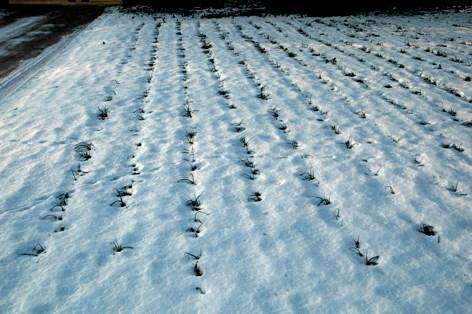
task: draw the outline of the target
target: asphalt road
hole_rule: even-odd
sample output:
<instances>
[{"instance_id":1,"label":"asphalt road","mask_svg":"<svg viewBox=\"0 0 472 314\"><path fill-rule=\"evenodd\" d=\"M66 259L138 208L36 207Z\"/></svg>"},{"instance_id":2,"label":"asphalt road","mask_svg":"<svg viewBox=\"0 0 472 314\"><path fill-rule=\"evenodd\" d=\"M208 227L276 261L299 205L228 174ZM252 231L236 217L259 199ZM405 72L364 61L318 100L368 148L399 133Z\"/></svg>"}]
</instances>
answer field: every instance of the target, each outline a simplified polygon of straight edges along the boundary
<instances>
[{"instance_id":1,"label":"asphalt road","mask_svg":"<svg viewBox=\"0 0 472 314\"><path fill-rule=\"evenodd\" d=\"M41 8L34 7L25 9L0 9L0 80L12 72L24 61L38 56L43 50L57 42L64 36L71 33L77 28L90 22L94 19L102 12L101 9L93 8Z\"/></svg>"}]
</instances>

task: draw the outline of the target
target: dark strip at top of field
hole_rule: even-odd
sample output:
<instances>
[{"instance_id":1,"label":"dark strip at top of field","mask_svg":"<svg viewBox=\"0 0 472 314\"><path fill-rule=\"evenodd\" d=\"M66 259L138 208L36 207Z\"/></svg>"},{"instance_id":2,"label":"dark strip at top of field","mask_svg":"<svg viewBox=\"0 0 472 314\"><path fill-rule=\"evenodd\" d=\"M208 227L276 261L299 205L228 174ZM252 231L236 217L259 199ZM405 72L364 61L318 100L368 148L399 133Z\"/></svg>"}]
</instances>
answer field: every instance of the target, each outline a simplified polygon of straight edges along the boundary
<instances>
[{"instance_id":1,"label":"dark strip at top of field","mask_svg":"<svg viewBox=\"0 0 472 314\"><path fill-rule=\"evenodd\" d=\"M214 13L215 16L234 15L259 15L268 13L271 14L300 14L316 16L350 15L365 12L379 11L385 13L405 13L422 9L451 8L457 6L471 6L470 0L359 0L315 1L292 0L194 0L155 1L149 0L124 0L124 7L127 8L138 5L145 5L137 10L144 13L149 12L173 12L183 14L191 14L197 10L205 8L221 9L224 8L238 8L243 10L236 10L218 13Z\"/></svg>"},{"instance_id":2,"label":"dark strip at top of field","mask_svg":"<svg viewBox=\"0 0 472 314\"><path fill-rule=\"evenodd\" d=\"M230 16L239 15L288 14L300 14L314 16L324 16L347 15L371 12L392 13L390 14L415 12L419 10L455 8L465 6L470 7L472 4L471 0L348 0L326 1L286 0L178 0L166 1L144 0L123 0L124 8L128 11L131 7L140 6L139 8L133 8L131 12L151 13L160 12L176 13L184 15L189 15L202 9L212 8L214 9L233 8L233 10L205 14L206 17ZM45 10L44 6L23 6L19 9L34 11L41 10ZM9 8L8 0L0 0L0 8ZM51 6L46 6L46 10L51 8Z\"/></svg>"}]
</instances>

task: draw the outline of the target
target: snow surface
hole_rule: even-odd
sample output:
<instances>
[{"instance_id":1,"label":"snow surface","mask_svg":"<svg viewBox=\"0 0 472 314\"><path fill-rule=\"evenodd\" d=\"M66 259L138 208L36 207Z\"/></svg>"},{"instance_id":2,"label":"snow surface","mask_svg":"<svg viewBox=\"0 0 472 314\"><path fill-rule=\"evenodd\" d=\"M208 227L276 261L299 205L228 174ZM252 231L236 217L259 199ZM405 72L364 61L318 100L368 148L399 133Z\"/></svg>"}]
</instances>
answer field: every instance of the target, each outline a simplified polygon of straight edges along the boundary
<instances>
[{"instance_id":1,"label":"snow surface","mask_svg":"<svg viewBox=\"0 0 472 314\"><path fill-rule=\"evenodd\" d=\"M410 16L364 16L327 18L277 17L244 17L211 19L165 15L127 14L110 9L67 42L18 88L3 91L0 107L0 183L2 187L0 202L0 313L149 313L162 312L245 313L274 312L389 313L467 313L472 306L472 178L472 110L471 67L472 23L470 10ZM434 226L435 237L418 232L422 223ZM378 257L378 265L366 265L366 258ZM102 121L98 116L100 109L109 113ZM0 28L2 38L10 35Z\"/></svg>"}]
</instances>

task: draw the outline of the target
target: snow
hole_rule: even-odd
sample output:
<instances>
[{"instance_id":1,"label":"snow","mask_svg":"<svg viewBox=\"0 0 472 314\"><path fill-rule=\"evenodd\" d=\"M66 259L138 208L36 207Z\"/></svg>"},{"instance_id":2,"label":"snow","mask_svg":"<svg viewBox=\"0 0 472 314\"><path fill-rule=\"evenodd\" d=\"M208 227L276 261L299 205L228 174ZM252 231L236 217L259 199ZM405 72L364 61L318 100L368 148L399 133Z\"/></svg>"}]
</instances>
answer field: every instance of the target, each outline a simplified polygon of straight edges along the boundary
<instances>
[{"instance_id":1,"label":"snow","mask_svg":"<svg viewBox=\"0 0 472 314\"><path fill-rule=\"evenodd\" d=\"M0 202L0 279L0 313L73 312L202 312L206 313L313 312L401 312L464 313L472 306L471 219L472 167L470 61L472 37L470 10L406 16L363 16L320 18L289 16L207 18L175 15L146 15L109 10L58 46L18 88L3 89L0 107L0 182L3 187ZM434 226L435 237L418 232L422 223ZM377 265L366 265L366 257L379 256ZM108 112L104 120L98 118L99 108ZM202 203L192 209L188 201L193 199ZM11 36L0 27L0 36ZM448 56L435 55L436 48Z\"/></svg>"}]
</instances>

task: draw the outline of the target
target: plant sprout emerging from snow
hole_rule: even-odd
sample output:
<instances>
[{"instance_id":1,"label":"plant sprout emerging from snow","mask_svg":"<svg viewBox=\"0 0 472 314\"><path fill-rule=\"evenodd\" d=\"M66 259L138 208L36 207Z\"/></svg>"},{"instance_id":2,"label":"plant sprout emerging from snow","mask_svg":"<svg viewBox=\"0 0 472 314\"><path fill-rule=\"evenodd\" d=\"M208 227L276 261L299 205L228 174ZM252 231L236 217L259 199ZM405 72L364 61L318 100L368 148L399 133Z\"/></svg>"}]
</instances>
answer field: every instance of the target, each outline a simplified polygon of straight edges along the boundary
<instances>
[{"instance_id":1,"label":"plant sprout emerging from snow","mask_svg":"<svg viewBox=\"0 0 472 314\"><path fill-rule=\"evenodd\" d=\"M355 244L354 248L353 248L356 254L361 257L364 257L364 253L361 252L361 246L360 237L359 237L355 240L354 241L354 246Z\"/></svg>"},{"instance_id":2,"label":"plant sprout emerging from snow","mask_svg":"<svg viewBox=\"0 0 472 314\"><path fill-rule=\"evenodd\" d=\"M204 212L200 210L194 210L194 217L193 221L195 222L202 223L204 222L199 218L198 217L199 214L209 215L209 214Z\"/></svg>"},{"instance_id":3,"label":"plant sprout emerging from snow","mask_svg":"<svg viewBox=\"0 0 472 314\"><path fill-rule=\"evenodd\" d=\"M191 145L189 149L184 149L183 153L185 154L189 154L191 158L191 162L195 162L196 161L195 156L195 150L193 145Z\"/></svg>"},{"instance_id":4,"label":"plant sprout emerging from snow","mask_svg":"<svg viewBox=\"0 0 472 314\"><path fill-rule=\"evenodd\" d=\"M197 185L197 183L195 177L193 173L190 173L190 177L188 178L184 178L177 181L180 183L188 183L193 185Z\"/></svg>"},{"instance_id":5,"label":"plant sprout emerging from snow","mask_svg":"<svg viewBox=\"0 0 472 314\"><path fill-rule=\"evenodd\" d=\"M202 204L200 200L201 195L198 195L193 198L189 199L186 203L187 206L190 207L191 207L192 211L200 211L202 210L201 206Z\"/></svg>"},{"instance_id":6,"label":"plant sprout emerging from snow","mask_svg":"<svg viewBox=\"0 0 472 314\"><path fill-rule=\"evenodd\" d=\"M299 145L299 143L295 140L288 140L287 142L289 146L293 148L294 149L298 149Z\"/></svg>"},{"instance_id":7,"label":"plant sprout emerging from snow","mask_svg":"<svg viewBox=\"0 0 472 314\"><path fill-rule=\"evenodd\" d=\"M452 183L451 182L447 188L450 192L454 192L454 193L458 191L459 182L454 183L456 184Z\"/></svg>"},{"instance_id":8,"label":"plant sprout emerging from snow","mask_svg":"<svg viewBox=\"0 0 472 314\"><path fill-rule=\"evenodd\" d=\"M134 249L134 247L130 246L125 246L121 244L116 240L115 240L112 242L113 246L113 254L121 252L126 249Z\"/></svg>"},{"instance_id":9,"label":"plant sprout emerging from snow","mask_svg":"<svg viewBox=\"0 0 472 314\"><path fill-rule=\"evenodd\" d=\"M443 108L442 111L449 114L450 116L454 117L458 114L457 113L453 108Z\"/></svg>"},{"instance_id":10,"label":"plant sprout emerging from snow","mask_svg":"<svg viewBox=\"0 0 472 314\"><path fill-rule=\"evenodd\" d=\"M367 255L365 257L365 265L370 266L374 266L378 265L378 264L380 257L381 256L375 256L370 258L369 259Z\"/></svg>"},{"instance_id":11,"label":"plant sprout emerging from snow","mask_svg":"<svg viewBox=\"0 0 472 314\"><path fill-rule=\"evenodd\" d=\"M328 198L322 197L315 197L320 200L319 201L317 205L318 206L327 206L331 204L331 201L329 196Z\"/></svg>"},{"instance_id":12,"label":"plant sprout emerging from snow","mask_svg":"<svg viewBox=\"0 0 472 314\"><path fill-rule=\"evenodd\" d=\"M443 144L441 145L443 148L456 150L458 152L463 152L464 150L464 148L460 145L454 143L452 144Z\"/></svg>"},{"instance_id":13,"label":"plant sprout emerging from snow","mask_svg":"<svg viewBox=\"0 0 472 314\"><path fill-rule=\"evenodd\" d=\"M250 169L250 173L247 177L252 180L255 180L257 175L261 174L260 173L260 172L256 167L255 163L252 159L248 158L247 159L243 159L242 161L246 167L247 167Z\"/></svg>"},{"instance_id":14,"label":"plant sprout emerging from snow","mask_svg":"<svg viewBox=\"0 0 472 314\"><path fill-rule=\"evenodd\" d=\"M132 194L133 193L128 190L132 189L132 184L131 184L124 186L118 189L115 189L115 194L118 198L119 197L131 196Z\"/></svg>"},{"instance_id":15,"label":"plant sprout emerging from snow","mask_svg":"<svg viewBox=\"0 0 472 314\"><path fill-rule=\"evenodd\" d=\"M346 147L346 148L351 149L353 148L355 144L354 143L351 136L350 136L347 141L344 142L344 143Z\"/></svg>"},{"instance_id":16,"label":"plant sprout emerging from snow","mask_svg":"<svg viewBox=\"0 0 472 314\"><path fill-rule=\"evenodd\" d=\"M466 121L462 123L463 126L471 128L472 126L472 121Z\"/></svg>"},{"instance_id":17,"label":"plant sprout emerging from snow","mask_svg":"<svg viewBox=\"0 0 472 314\"><path fill-rule=\"evenodd\" d=\"M188 132L187 132L186 136L187 142L191 145L195 144L194 143L195 135L196 137L197 133L196 131L190 131Z\"/></svg>"},{"instance_id":18,"label":"plant sprout emerging from snow","mask_svg":"<svg viewBox=\"0 0 472 314\"><path fill-rule=\"evenodd\" d=\"M259 98L263 100L267 100L269 99L269 95L265 92L265 87L263 86L260 87L260 93L259 91L258 98Z\"/></svg>"},{"instance_id":19,"label":"plant sprout emerging from snow","mask_svg":"<svg viewBox=\"0 0 472 314\"><path fill-rule=\"evenodd\" d=\"M341 218L340 209L338 208L336 212L335 218L338 222Z\"/></svg>"},{"instance_id":20,"label":"plant sprout emerging from snow","mask_svg":"<svg viewBox=\"0 0 472 314\"><path fill-rule=\"evenodd\" d=\"M271 114L274 119L278 119L279 117L279 115L280 109L279 109L275 107L271 107L273 108L269 109L269 113Z\"/></svg>"},{"instance_id":21,"label":"plant sprout emerging from snow","mask_svg":"<svg viewBox=\"0 0 472 314\"><path fill-rule=\"evenodd\" d=\"M416 164L421 167L425 165L424 164L422 160L421 161L421 156L416 156L414 160L415 164Z\"/></svg>"},{"instance_id":22,"label":"plant sprout emerging from snow","mask_svg":"<svg viewBox=\"0 0 472 314\"><path fill-rule=\"evenodd\" d=\"M361 111L357 111L356 113L360 118L365 119L366 119L366 115L364 111L360 110Z\"/></svg>"},{"instance_id":23,"label":"plant sprout emerging from snow","mask_svg":"<svg viewBox=\"0 0 472 314\"><path fill-rule=\"evenodd\" d=\"M253 155L254 153L254 151L249 148L249 144L245 136L244 136L240 138L240 141L243 147L246 148L246 153L249 155Z\"/></svg>"},{"instance_id":24,"label":"plant sprout emerging from snow","mask_svg":"<svg viewBox=\"0 0 472 314\"><path fill-rule=\"evenodd\" d=\"M218 92L218 94L222 96L227 99L231 98L230 97L229 92L225 89L222 87L221 87Z\"/></svg>"},{"instance_id":25,"label":"plant sprout emerging from snow","mask_svg":"<svg viewBox=\"0 0 472 314\"><path fill-rule=\"evenodd\" d=\"M196 238L198 237L200 232L202 231L201 229L203 226L203 222L199 222L201 223L195 228L196 227L190 227L185 230L188 232L190 232L194 234L192 235Z\"/></svg>"},{"instance_id":26,"label":"plant sprout emerging from snow","mask_svg":"<svg viewBox=\"0 0 472 314\"><path fill-rule=\"evenodd\" d=\"M46 247L39 243L32 248L32 252L28 253L20 253L20 255L27 256L38 256L41 254L47 253L46 252Z\"/></svg>"},{"instance_id":27,"label":"plant sprout emerging from snow","mask_svg":"<svg viewBox=\"0 0 472 314\"><path fill-rule=\"evenodd\" d=\"M41 219L46 220L58 221L62 221L63 219L62 215L59 215L49 214L47 215L46 215L42 217L41 218Z\"/></svg>"},{"instance_id":28,"label":"plant sprout emerging from snow","mask_svg":"<svg viewBox=\"0 0 472 314\"><path fill-rule=\"evenodd\" d=\"M235 132L238 133L239 133L245 130L245 126L244 128L243 123L242 121L240 122L233 123L233 127Z\"/></svg>"},{"instance_id":29,"label":"plant sprout emerging from snow","mask_svg":"<svg viewBox=\"0 0 472 314\"><path fill-rule=\"evenodd\" d=\"M192 118L193 116L193 111L190 106L189 104L188 104L184 106L183 111L182 113L184 117Z\"/></svg>"},{"instance_id":30,"label":"plant sprout emerging from snow","mask_svg":"<svg viewBox=\"0 0 472 314\"><path fill-rule=\"evenodd\" d=\"M373 173L374 176L379 176L380 173L382 169L382 166L379 166L377 170L374 172Z\"/></svg>"},{"instance_id":31,"label":"plant sprout emerging from snow","mask_svg":"<svg viewBox=\"0 0 472 314\"><path fill-rule=\"evenodd\" d=\"M396 193L391 184L387 185L386 184L385 188L389 193L393 195L396 194Z\"/></svg>"},{"instance_id":32,"label":"plant sprout emerging from snow","mask_svg":"<svg viewBox=\"0 0 472 314\"><path fill-rule=\"evenodd\" d=\"M287 132L288 127L284 122L280 122L280 124L276 127L280 130L284 132Z\"/></svg>"},{"instance_id":33,"label":"plant sprout emerging from snow","mask_svg":"<svg viewBox=\"0 0 472 314\"><path fill-rule=\"evenodd\" d=\"M402 140L402 137L392 137L392 141L397 144Z\"/></svg>"},{"instance_id":34,"label":"plant sprout emerging from snow","mask_svg":"<svg viewBox=\"0 0 472 314\"><path fill-rule=\"evenodd\" d=\"M53 231L56 233L65 231L65 227L63 226L61 226L57 228Z\"/></svg>"},{"instance_id":35,"label":"plant sprout emerging from snow","mask_svg":"<svg viewBox=\"0 0 472 314\"><path fill-rule=\"evenodd\" d=\"M77 154L81 160L86 161L92 158L91 153L91 152L94 148L94 146L92 143L88 142L82 142L78 144L74 146L74 148Z\"/></svg>"},{"instance_id":36,"label":"plant sprout emerging from snow","mask_svg":"<svg viewBox=\"0 0 472 314\"><path fill-rule=\"evenodd\" d=\"M249 196L248 199L249 202L260 202L262 200L261 195L263 195L259 192L255 192L255 193Z\"/></svg>"},{"instance_id":37,"label":"plant sprout emerging from snow","mask_svg":"<svg viewBox=\"0 0 472 314\"><path fill-rule=\"evenodd\" d=\"M98 119L103 120L107 119L109 115L109 111L108 107L99 107L98 110Z\"/></svg>"},{"instance_id":38,"label":"plant sprout emerging from snow","mask_svg":"<svg viewBox=\"0 0 472 314\"><path fill-rule=\"evenodd\" d=\"M122 196L119 196L119 199L111 203L110 206L126 207L127 205L123 200Z\"/></svg>"},{"instance_id":39,"label":"plant sprout emerging from snow","mask_svg":"<svg viewBox=\"0 0 472 314\"><path fill-rule=\"evenodd\" d=\"M459 192L459 182L455 182L457 183L450 183L447 188L447 190L453 193L454 193L459 196L465 196L468 194Z\"/></svg>"},{"instance_id":40,"label":"plant sprout emerging from snow","mask_svg":"<svg viewBox=\"0 0 472 314\"><path fill-rule=\"evenodd\" d=\"M200 250L199 255L197 255L187 252L185 252L185 254L195 259L195 260L199 260L202 256L202 252L200 248Z\"/></svg>"},{"instance_id":41,"label":"plant sprout emerging from snow","mask_svg":"<svg viewBox=\"0 0 472 314\"><path fill-rule=\"evenodd\" d=\"M70 197L70 196L69 192L64 192L66 193L62 193L57 196L58 201L57 205L54 206L53 209L58 208L62 211L65 211L65 207L68 205L68 201Z\"/></svg>"},{"instance_id":42,"label":"plant sprout emerging from snow","mask_svg":"<svg viewBox=\"0 0 472 314\"><path fill-rule=\"evenodd\" d=\"M71 169L72 176L73 176L75 182L77 180L79 176L82 176L88 173L87 171L83 171L81 168L81 167L80 163L76 169Z\"/></svg>"},{"instance_id":43,"label":"plant sprout emerging from snow","mask_svg":"<svg viewBox=\"0 0 472 314\"><path fill-rule=\"evenodd\" d=\"M336 135L339 135L341 132L338 126L334 125L333 126L332 124L331 129Z\"/></svg>"},{"instance_id":44,"label":"plant sprout emerging from snow","mask_svg":"<svg viewBox=\"0 0 472 314\"><path fill-rule=\"evenodd\" d=\"M138 165L137 164L133 164L131 165L132 169L132 175L138 175L140 174Z\"/></svg>"},{"instance_id":45,"label":"plant sprout emerging from snow","mask_svg":"<svg viewBox=\"0 0 472 314\"><path fill-rule=\"evenodd\" d=\"M428 236L434 236L438 233L436 232L438 231L434 230L434 226L426 224L422 223L419 229L419 233L420 232Z\"/></svg>"},{"instance_id":46,"label":"plant sprout emerging from snow","mask_svg":"<svg viewBox=\"0 0 472 314\"><path fill-rule=\"evenodd\" d=\"M256 168L255 162L251 159L247 158L249 159L245 159L241 160L246 167L251 168Z\"/></svg>"},{"instance_id":47,"label":"plant sprout emerging from snow","mask_svg":"<svg viewBox=\"0 0 472 314\"><path fill-rule=\"evenodd\" d=\"M317 184L316 176L315 175L315 171L313 167L310 167L309 171L303 172L300 175L301 178L306 181L316 181Z\"/></svg>"},{"instance_id":48,"label":"plant sprout emerging from snow","mask_svg":"<svg viewBox=\"0 0 472 314\"><path fill-rule=\"evenodd\" d=\"M202 268L201 267L198 263L198 262L197 260L194 264L193 269L195 276L199 276L197 277L203 276L204 273Z\"/></svg>"}]
</instances>

